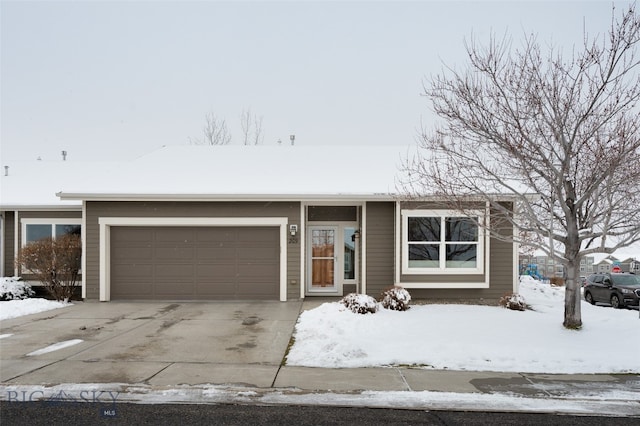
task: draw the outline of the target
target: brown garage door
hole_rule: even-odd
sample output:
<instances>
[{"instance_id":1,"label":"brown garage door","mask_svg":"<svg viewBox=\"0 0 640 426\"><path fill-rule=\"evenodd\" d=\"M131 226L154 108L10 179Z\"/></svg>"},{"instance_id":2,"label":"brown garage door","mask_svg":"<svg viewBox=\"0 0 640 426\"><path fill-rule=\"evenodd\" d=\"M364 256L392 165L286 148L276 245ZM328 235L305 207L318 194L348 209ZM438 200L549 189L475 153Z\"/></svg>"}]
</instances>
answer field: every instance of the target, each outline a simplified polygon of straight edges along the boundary
<instances>
[{"instance_id":1,"label":"brown garage door","mask_svg":"<svg viewBox=\"0 0 640 426\"><path fill-rule=\"evenodd\" d=\"M222 299L279 299L279 229L275 227L112 227L110 252L111 272L111 299L217 300Z\"/></svg>"}]
</instances>

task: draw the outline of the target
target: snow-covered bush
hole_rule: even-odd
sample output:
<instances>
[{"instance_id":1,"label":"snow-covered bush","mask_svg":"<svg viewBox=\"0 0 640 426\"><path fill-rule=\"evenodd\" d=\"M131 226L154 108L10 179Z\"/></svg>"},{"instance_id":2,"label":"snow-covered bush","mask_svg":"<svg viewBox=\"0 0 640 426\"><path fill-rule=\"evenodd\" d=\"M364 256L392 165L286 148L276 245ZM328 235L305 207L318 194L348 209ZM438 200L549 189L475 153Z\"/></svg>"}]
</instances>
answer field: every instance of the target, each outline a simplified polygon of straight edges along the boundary
<instances>
[{"instance_id":1,"label":"snow-covered bush","mask_svg":"<svg viewBox=\"0 0 640 426\"><path fill-rule=\"evenodd\" d=\"M503 295L499 301L499 305L512 310L525 311L527 306L524 297L519 294L515 293L511 293Z\"/></svg>"},{"instance_id":2,"label":"snow-covered bush","mask_svg":"<svg viewBox=\"0 0 640 426\"><path fill-rule=\"evenodd\" d=\"M380 297L380 302L385 309L395 310L400 311L405 311L409 309L409 304L411 300L410 294L407 290L400 286L393 286L386 289L383 292Z\"/></svg>"},{"instance_id":3,"label":"snow-covered bush","mask_svg":"<svg viewBox=\"0 0 640 426\"><path fill-rule=\"evenodd\" d=\"M21 281L20 277L2 277L0 280L0 300L5 301L10 300L14 300L25 299L33 295L34 293L29 284Z\"/></svg>"},{"instance_id":4,"label":"snow-covered bush","mask_svg":"<svg viewBox=\"0 0 640 426\"><path fill-rule=\"evenodd\" d=\"M340 303L347 307L350 310L355 313L362 314L373 313L377 312L378 308L378 303L373 297L363 294L351 293L345 296L344 296Z\"/></svg>"}]
</instances>

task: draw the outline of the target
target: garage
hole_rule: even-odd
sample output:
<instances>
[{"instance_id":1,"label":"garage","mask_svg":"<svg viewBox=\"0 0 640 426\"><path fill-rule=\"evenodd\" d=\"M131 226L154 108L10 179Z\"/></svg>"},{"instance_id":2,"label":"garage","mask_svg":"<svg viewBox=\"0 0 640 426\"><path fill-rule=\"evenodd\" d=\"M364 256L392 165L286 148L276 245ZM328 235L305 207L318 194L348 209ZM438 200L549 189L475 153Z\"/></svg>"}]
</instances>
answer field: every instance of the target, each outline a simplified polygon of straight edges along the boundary
<instances>
[{"instance_id":1,"label":"garage","mask_svg":"<svg viewBox=\"0 0 640 426\"><path fill-rule=\"evenodd\" d=\"M280 229L273 226L258 227L248 226L204 226L200 227L178 226L111 226L110 231L110 291L112 300L232 300L245 299L278 300L280 280Z\"/></svg>"}]
</instances>

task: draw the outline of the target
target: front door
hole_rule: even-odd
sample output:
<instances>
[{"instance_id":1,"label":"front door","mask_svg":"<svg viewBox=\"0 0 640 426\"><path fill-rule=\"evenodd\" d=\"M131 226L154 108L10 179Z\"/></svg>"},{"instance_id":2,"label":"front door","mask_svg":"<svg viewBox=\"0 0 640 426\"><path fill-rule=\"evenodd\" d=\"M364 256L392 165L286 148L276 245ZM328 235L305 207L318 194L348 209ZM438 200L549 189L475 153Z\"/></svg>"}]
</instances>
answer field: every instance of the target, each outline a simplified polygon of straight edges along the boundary
<instances>
[{"instance_id":1,"label":"front door","mask_svg":"<svg viewBox=\"0 0 640 426\"><path fill-rule=\"evenodd\" d=\"M337 227L333 226L309 226L308 243L309 261L308 291L312 292L325 293L335 293L338 291L336 278L337 278L338 255L337 246L339 236Z\"/></svg>"}]
</instances>

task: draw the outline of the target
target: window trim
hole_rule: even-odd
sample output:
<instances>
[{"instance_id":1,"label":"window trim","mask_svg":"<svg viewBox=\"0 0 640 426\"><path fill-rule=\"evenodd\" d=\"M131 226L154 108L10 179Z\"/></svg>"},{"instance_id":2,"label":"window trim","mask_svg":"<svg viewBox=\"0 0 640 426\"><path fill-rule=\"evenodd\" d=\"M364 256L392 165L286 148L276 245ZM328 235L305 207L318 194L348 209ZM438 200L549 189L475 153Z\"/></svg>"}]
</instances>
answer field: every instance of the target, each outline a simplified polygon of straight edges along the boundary
<instances>
[{"instance_id":1,"label":"window trim","mask_svg":"<svg viewBox=\"0 0 640 426\"><path fill-rule=\"evenodd\" d=\"M27 244L26 237L27 233L26 231L27 225L50 225L52 229L51 234L54 238L56 237L55 233L56 225L78 225L82 227L82 218L24 218L20 220L21 224L21 234L20 238L21 242L21 247L23 247Z\"/></svg>"},{"instance_id":2,"label":"window trim","mask_svg":"<svg viewBox=\"0 0 640 426\"><path fill-rule=\"evenodd\" d=\"M414 217L439 217L442 223L446 217L456 217L467 218L472 216L477 217L482 224L487 213L482 210L474 210L469 212L469 214L463 214L454 210L421 210L423 209L412 210L406 209L401 211L401 250L402 274L407 275L479 275L484 273L485 255L485 231L482 226L478 226L477 255L477 262L475 268L456 268L446 267L446 244L444 232L441 233L439 245L440 255L439 266L434 268L429 268L409 267L409 251L408 230L408 219Z\"/></svg>"}]
</instances>

